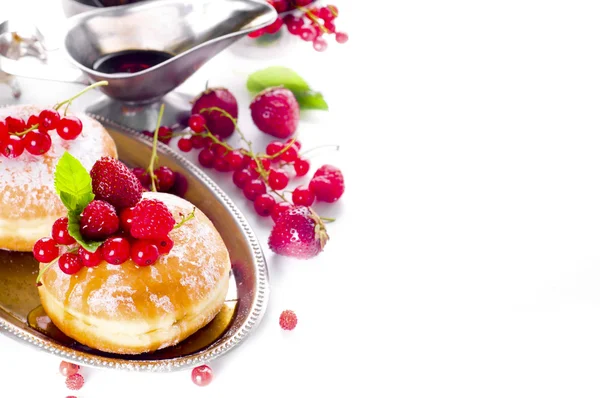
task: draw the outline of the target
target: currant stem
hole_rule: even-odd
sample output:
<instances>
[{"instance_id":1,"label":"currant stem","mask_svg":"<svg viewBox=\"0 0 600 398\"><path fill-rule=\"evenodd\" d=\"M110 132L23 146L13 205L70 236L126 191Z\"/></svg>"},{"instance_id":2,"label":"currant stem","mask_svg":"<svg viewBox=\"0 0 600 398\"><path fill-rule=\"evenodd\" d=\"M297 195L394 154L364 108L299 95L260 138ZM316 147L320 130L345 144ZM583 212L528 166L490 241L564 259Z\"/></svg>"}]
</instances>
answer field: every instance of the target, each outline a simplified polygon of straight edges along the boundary
<instances>
[{"instance_id":1,"label":"currant stem","mask_svg":"<svg viewBox=\"0 0 600 398\"><path fill-rule=\"evenodd\" d=\"M150 175L152 186L152 191L155 192L157 191L156 184L156 177L154 173L154 167L155 163L158 159L157 155L158 133L165 108L165 104L161 104L158 116L156 128L153 137L153 146L149 166L147 170Z\"/></svg>"},{"instance_id":2,"label":"currant stem","mask_svg":"<svg viewBox=\"0 0 600 398\"><path fill-rule=\"evenodd\" d=\"M329 222L327 223L333 222L337 219L334 218L324 217L319 216L321 220L325 221L323 222Z\"/></svg>"},{"instance_id":3,"label":"currant stem","mask_svg":"<svg viewBox=\"0 0 600 398\"><path fill-rule=\"evenodd\" d=\"M34 124L29 128L22 132L18 133L12 133L15 135L20 137L39 127L39 124Z\"/></svg>"},{"instance_id":4,"label":"currant stem","mask_svg":"<svg viewBox=\"0 0 600 398\"><path fill-rule=\"evenodd\" d=\"M337 145L331 144L329 145L324 145L315 147L307 150L301 153L300 156L305 156L306 154L311 152L315 150L326 148L335 148L336 152L340 150L340 145Z\"/></svg>"},{"instance_id":5,"label":"currant stem","mask_svg":"<svg viewBox=\"0 0 600 398\"><path fill-rule=\"evenodd\" d=\"M59 103L53 108L58 111L62 106L67 105L67 109L65 109L65 115L69 105L77 98L89 91L98 87L108 85L108 81L99 81L85 88L81 91L69 99Z\"/></svg>"},{"instance_id":6,"label":"currant stem","mask_svg":"<svg viewBox=\"0 0 600 398\"><path fill-rule=\"evenodd\" d=\"M216 111L220 113L224 116L228 118L234 125L235 131L237 131L241 138L249 147L250 148L251 146L251 142L247 140L243 133L239 130L238 126L237 121L236 119L232 117L233 116L223 109L218 107L211 107L207 108L200 109L200 113L203 113L212 111Z\"/></svg>"},{"instance_id":7,"label":"currant stem","mask_svg":"<svg viewBox=\"0 0 600 398\"><path fill-rule=\"evenodd\" d=\"M332 33L320 23L317 17L308 9L304 7L296 7L305 13L309 18L310 19L317 24L323 33Z\"/></svg>"},{"instance_id":8,"label":"currant stem","mask_svg":"<svg viewBox=\"0 0 600 398\"><path fill-rule=\"evenodd\" d=\"M296 142L296 138L294 137L284 148L275 154L273 155L267 155L266 158L273 159L278 157L279 156L280 156L290 148Z\"/></svg>"},{"instance_id":9,"label":"currant stem","mask_svg":"<svg viewBox=\"0 0 600 398\"><path fill-rule=\"evenodd\" d=\"M182 219L179 223L178 223L172 228L175 229L179 228L182 226L188 221L192 219L194 217L196 208L194 207L193 211Z\"/></svg>"},{"instance_id":10,"label":"currant stem","mask_svg":"<svg viewBox=\"0 0 600 398\"><path fill-rule=\"evenodd\" d=\"M55 259L50 262L39 272L37 277L36 280L36 284L38 287L42 285L40 281L43 275L49 268L52 265L58 261L62 254L58 256ZM76 247L72 247L68 249L65 253L73 253L79 250L79 245L74 246Z\"/></svg>"}]
</instances>

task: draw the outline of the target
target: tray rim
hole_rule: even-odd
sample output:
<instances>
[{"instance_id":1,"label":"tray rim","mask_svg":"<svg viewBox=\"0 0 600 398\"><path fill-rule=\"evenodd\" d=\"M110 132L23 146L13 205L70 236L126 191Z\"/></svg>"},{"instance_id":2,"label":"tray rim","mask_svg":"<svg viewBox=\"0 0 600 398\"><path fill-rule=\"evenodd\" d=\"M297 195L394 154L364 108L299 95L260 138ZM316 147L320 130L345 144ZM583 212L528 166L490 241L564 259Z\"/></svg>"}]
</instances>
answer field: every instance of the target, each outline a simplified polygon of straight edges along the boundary
<instances>
[{"instance_id":1,"label":"tray rim","mask_svg":"<svg viewBox=\"0 0 600 398\"><path fill-rule=\"evenodd\" d=\"M0 318L0 333L6 335L21 343L25 342L37 349L77 364L90 367L146 372L168 372L185 369L204 364L225 354L242 343L260 323L265 314L270 295L269 276L266 260L261 246L253 230L245 217L225 192L206 174L197 166L165 144L158 142L157 151L164 155L171 156L203 183L209 187L216 197L230 212L242 231L246 241L251 248L252 256L256 269L256 295L247 318L236 333L220 344L198 354L193 354L179 358L155 360L129 360L103 357L98 355L86 353L82 356L79 351L58 344L50 343L28 331L22 330L5 319ZM87 112L83 112L88 116L106 126L132 136L139 141L152 143L148 137L135 130L117 123L105 117Z\"/></svg>"}]
</instances>

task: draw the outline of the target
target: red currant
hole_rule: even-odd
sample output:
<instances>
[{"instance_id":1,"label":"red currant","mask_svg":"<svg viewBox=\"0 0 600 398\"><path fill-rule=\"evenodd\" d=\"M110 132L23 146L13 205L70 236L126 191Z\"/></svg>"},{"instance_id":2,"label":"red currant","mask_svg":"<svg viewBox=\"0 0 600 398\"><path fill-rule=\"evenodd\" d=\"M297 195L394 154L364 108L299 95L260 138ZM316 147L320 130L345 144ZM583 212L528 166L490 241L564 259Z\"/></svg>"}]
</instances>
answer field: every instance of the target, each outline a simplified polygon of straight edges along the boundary
<instances>
[{"instance_id":1,"label":"red currant","mask_svg":"<svg viewBox=\"0 0 600 398\"><path fill-rule=\"evenodd\" d=\"M307 25L302 27L299 29L299 36L305 41L312 41L317 37L317 33L316 29L312 26L311 25Z\"/></svg>"},{"instance_id":2,"label":"red currant","mask_svg":"<svg viewBox=\"0 0 600 398\"><path fill-rule=\"evenodd\" d=\"M315 0L295 0L295 5L299 7L304 7L312 3Z\"/></svg>"},{"instance_id":3,"label":"red currant","mask_svg":"<svg viewBox=\"0 0 600 398\"><path fill-rule=\"evenodd\" d=\"M72 140L78 137L81 133L83 128L82 123L79 118L72 116L66 116L59 120L56 131L59 136L65 140Z\"/></svg>"},{"instance_id":4,"label":"red currant","mask_svg":"<svg viewBox=\"0 0 600 398\"><path fill-rule=\"evenodd\" d=\"M190 138L181 138L178 142L178 148L183 152L190 152L193 146Z\"/></svg>"},{"instance_id":5,"label":"red currant","mask_svg":"<svg viewBox=\"0 0 600 398\"><path fill-rule=\"evenodd\" d=\"M6 122L8 129L9 132L16 133L23 132L26 128L26 123L20 118L9 116L6 118Z\"/></svg>"},{"instance_id":6,"label":"red currant","mask_svg":"<svg viewBox=\"0 0 600 398\"><path fill-rule=\"evenodd\" d=\"M145 169L138 167L132 169L132 173L136 176L144 188L145 187L149 187L151 183L151 178L149 174Z\"/></svg>"},{"instance_id":7,"label":"red currant","mask_svg":"<svg viewBox=\"0 0 600 398\"><path fill-rule=\"evenodd\" d=\"M200 165L206 168L211 168L213 165L215 157L214 153L208 148L204 148L199 152L198 157L198 161Z\"/></svg>"},{"instance_id":8,"label":"red currant","mask_svg":"<svg viewBox=\"0 0 600 398\"><path fill-rule=\"evenodd\" d=\"M285 171L281 169L274 169L269 172L268 183L271 189L275 190L279 190L283 189L287 186L289 181L289 177Z\"/></svg>"},{"instance_id":9,"label":"red currant","mask_svg":"<svg viewBox=\"0 0 600 398\"><path fill-rule=\"evenodd\" d=\"M78 251L78 255L81 262L83 266L91 268L99 265L102 260L102 254L100 249L98 249L94 252L90 252L83 248L84 247L79 247Z\"/></svg>"},{"instance_id":10,"label":"red currant","mask_svg":"<svg viewBox=\"0 0 600 398\"><path fill-rule=\"evenodd\" d=\"M267 0L276 10L279 14L280 13L290 10L290 5L288 1L289 0Z\"/></svg>"},{"instance_id":11,"label":"red currant","mask_svg":"<svg viewBox=\"0 0 600 398\"><path fill-rule=\"evenodd\" d=\"M266 150L267 155L272 156L276 155L280 152L285 148L285 144L282 143L278 141L273 141L267 145Z\"/></svg>"},{"instance_id":12,"label":"red currant","mask_svg":"<svg viewBox=\"0 0 600 398\"><path fill-rule=\"evenodd\" d=\"M328 45L325 39L321 37L317 37L313 42L313 47L316 51L321 52L325 51L326 50Z\"/></svg>"},{"instance_id":13,"label":"red currant","mask_svg":"<svg viewBox=\"0 0 600 398\"><path fill-rule=\"evenodd\" d=\"M34 244L33 253L35 259L41 263L48 263L54 260L58 257L59 250L55 241L52 238L47 237L40 239Z\"/></svg>"},{"instance_id":14,"label":"red currant","mask_svg":"<svg viewBox=\"0 0 600 398\"><path fill-rule=\"evenodd\" d=\"M49 134L45 132L41 132L33 130L28 133L24 136L24 145L26 150L30 153L34 155L41 155L49 151L52 144L52 140Z\"/></svg>"},{"instance_id":15,"label":"red currant","mask_svg":"<svg viewBox=\"0 0 600 398\"><path fill-rule=\"evenodd\" d=\"M337 42L341 44L346 43L348 40L348 34L343 32L337 32L335 37Z\"/></svg>"},{"instance_id":16,"label":"red currant","mask_svg":"<svg viewBox=\"0 0 600 398\"><path fill-rule=\"evenodd\" d=\"M269 170L271 166L271 162L269 159L263 158L261 159L260 160L261 164L264 170ZM258 168L257 165L256 161L251 161L249 168L255 170L256 172Z\"/></svg>"},{"instance_id":17,"label":"red currant","mask_svg":"<svg viewBox=\"0 0 600 398\"><path fill-rule=\"evenodd\" d=\"M253 176L249 169L241 169L237 170L233 173L232 178L234 183L238 188L243 189L245 185L245 183L251 179L255 178L258 176Z\"/></svg>"},{"instance_id":18,"label":"red currant","mask_svg":"<svg viewBox=\"0 0 600 398\"><path fill-rule=\"evenodd\" d=\"M325 21L324 26L323 24L324 28L329 32L327 33L335 33L336 31L336 27L334 23L335 22L329 21Z\"/></svg>"},{"instance_id":19,"label":"red currant","mask_svg":"<svg viewBox=\"0 0 600 398\"><path fill-rule=\"evenodd\" d=\"M172 137L172 130L168 127L164 126L160 126L158 130L158 140L163 143L168 145Z\"/></svg>"},{"instance_id":20,"label":"red currant","mask_svg":"<svg viewBox=\"0 0 600 398\"><path fill-rule=\"evenodd\" d=\"M298 158L294 163L294 169L296 173L297 176L303 176L307 174L310 168L310 164L309 160L301 158Z\"/></svg>"},{"instance_id":21,"label":"red currant","mask_svg":"<svg viewBox=\"0 0 600 398\"><path fill-rule=\"evenodd\" d=\"M15 135L11 135L5 140L0 143L0 151L5 157L10 158L16 158L20 156L23 152L25 147L24 142L21 138Z\"/></svg>"},{"instance_id":22,"label":"red currant","mask_svg":"<svg viewBox=\"0 0 600 398\"><path fill-rule=\"evenodd\" d=\"M253 38L257 38L263 35L265 32L264 27L263 29L259 29L255 31L249 33L248 36L248 37Z\"/></svg>"},{"instance_id":23,"label":"red currant","mask_svg":"<svg viewBox=\"0 0 600 398\"><path fill-rule=\"evenodd\" d=\"M304 22L302 18L298 18L290 14L284 18L284 22L286 25L290 34L295 35L299 34L300 27L301 28L304 24Z\"/></svg>"},{"instance_id":24,"label":"red currant","mask_svg":"<svg viewBox=\"0 0 600 398\"><path fill-rule=\"evenodd\" d=\"M113 236L108 238L103 244L101 248L102 252L103 259L107 262L114 265L118 265L123 263L129 258L130 252L130 244L125 238L116 236L118 237Z\"/></svg>"},{"instance_id":25,"label":"red currant","mask_svg":"<svg viewBox=\"0 0 600 398\"><path fill-rule=\"evenodd\" d=\"M215 155L216 158L219 158L224 157L228 150L226 147L218 143L214 142L213 143L210 148L212 148L211 149Z\"/></svg>"},{"instance_id":26,"label":"red currant","mask_svg":"<svg viewBox=\"0 0 600 398\"><path fill-rule=\"evenodd\" d=\"M193 369L191 375L192 380L196 385L201 386L206 386L211 383L213 377L213 373L211 368L207 365L202 365Z\"/></svg>"},{"instance_id":27,"label":"red currant","mask_svg":"<svg viewBox=\"0 0 600 398\"><path fill-rule=\"evenodd\" d=\"M214 169L220 172L227 172L231 170L230 166L224 157L217 157L214 161L213 165Z\"/></svg>"},{"instance_id":28,"label":"red currant","mask_svg":"<svg viewBox=\"0 0 600 398\"><path fill-rule=\"evenodd\" d=\"M296 148L299 153L301 151L302 145L300 141L295 139L292 145ZM285 146L289 145L292 142L293 138L289 139L285 142Z\"/></svg>"},{"instance_id":29,"label":"red currant","mask_svg":"<svg viewBox=\"0 0 600 398\"><path fill-rule=\"evenodd\" d=\"M261 216L265 217L269 216L272 210L276 203L275 199L270 195L265 193L257 197L254 202L254 208L257 214Z\"/></svg>"},{"instance_id":30,"label":"red currant","mask_svg":"<svg viewBox=\"0 0 600 398\"><path fill-rule=\"evenodd\" d=\"M26 125L26 129L32 128L34 125L39 124L39 121L38 116L34 115L30 115L28 119Z\"/></svg>"},{"instance_id":31,"label":"red currant","mask_svg":"<svg viewBox=\"0 0 600 398\"><path fill-rule=\"evenodd\" d=\"M204 143L203 139L204 137L197 135L190 137L192 148L197 149L203 148L204 147L203 144Z\"/></svg>"},{"instance_id":32,"label":"red currant","mask_svg":"<svg viewBox=\"0 0 600 398\"><path fill-rule=\"evenodd\" d=\"M319 9L318 16L318 17L324 20L325 21L329 21L335 18L333 13L331 9L328 7L322 7Z\"/></svg>"},{"instance_id":33,"label":"red currant","mask_svg":"<svg viewBox=\"0 0 600 398\"><path fill-rule=\"evenodd\" d=\"M266 188L265 184L262 180L258 179L253 179L248 181L247 181L243 188L243 192L245 196L248 200L253 201L259 196L266 193Z\"/></svg>"},{"instance_id":34,"label":"red currant","mask_svg":"<svg viewBox=\"0 0 600 398\"><path fill-rule=\"evenodd\" d=\"M60 115L57 110L51 109L48 109L41 111L38 117L39 123L43 127L48 130L52 130L57 128L60 119Z\"/></svg>"},{"instance_id":35,"label":"red currant","mask_svg":"<svg viewBox=\"0 0 600 398\"><path fill-rule=\"evenodd\" d=\"M299 186L293 191L292 196L292 200L295 205L302 206L310 206L314 203L315 199L315 195L308 187L304 186Z\"/></svg>"},{"instance_id":36,"label":"red currant","mask_svg":"<svg viewBox=\"0 0 600 398\"><path fill-rule=\"evenodd\" d=\"M204 131L206 127L206 119L200 114L192 114L189 119L188 124L191 129L196 133L200 133Z\"/></svg>"},{"instance_id":37,"label":"red currant","mask_svg":"<svg viewBox=\"0 0 600 398\"><path fill-rule=\"evenodd\" d=\"M290 163L294 162L298 157L298 151L294 146L290 146L281 156L281 160L285 162Z\"/></svg>"},{"instance_id":38,"label":"red currant","mask_svg":"<svg viewBox=\"0 0 600 398\"><path fill-rule=\"evenodd\" d=\"M5 121L1 120L0 121L0 142L2 142L8 139L9 133L7 125Z\"/></svg>"},{"instance_id":39,"label":"red currant","mask_svg":"<svg viewBox=\"0 0 600 398\"><path fill-rule=\"evenodd\" d=\"M128 234L129 234L131 229L133 218L133 208L126 208L122 210L121 209L119 216L119 224L121 229Z\"/></svg>"},{"instance_id":40,"label":"red currant","mask_svg":"<svg viewBox=\"0 0 600 398\"><path fill-rule=\"evenodd\" d=\"M280 17L278 17L275 22L265 28L265 31L270 34L274 34L278 32L281 28L283 25L283 19Z\"/></svg>"},{"instance_id":41,"label":"red currant","mask_svg":"<svg viewBox=\"0 0 600 398\"><path fill-rule=\"evenodd\" d=\"M71 275L75 274L81 270L83 266L82 262L80 260L78 255L74 253L65 253L60 256L58 262L59 268L66 274Z\"/></svg>"},{"instance_id":42,"label":"red currant","mask_svg":"<svg viewBox=\"0 0 600 398\"><path fill-rule=\"evenodd\" d=\"M70 363L62 360L59 366L59 370L60 374L66 377L70 376L79 372L80 366L75 364Z\"/></svg>"},{"instance_id":43,"label":"red currant","mask_svg":"<svg viewBox=\"0 0 600 398\"><path fill-rule=\"evenodd\" d=\"M273 221L277 221L278 217L284 212L294 206L291 203L287 202L279 202L274 205L274 206L271 211L271 217Z\"/></svg>"},{"instance_id":44,"label":"red currant","mask_svg":"<svg viewBox=\"0 0 600 398\"><path fill-rule=\"evenodd\" d=\"M171 250L173 248L174 244L173 240L167 236L167 237L162 238L161 240L153 241L153 242L156 246L160 255L168 254Z\"/></svg>"},{"instance_id":45,"label":"red currant","mask_svg":"<svg viewBox=\"0 0 600 398\"><path fill-rule=\"evenodd\" d=\"M172 188L175 183L175 175L173 171L169 168L165 166L161 166L157 169L153 171L157 179L156 185L157 183L157 190L161 192L168 192Z\"/></svg>"},{"instance_id":46,"label":"red currant","mask_svg":"<svg viewBox=\"0 0 600 398\"><path fill-rule=\"evenodd\" d=\"M54 223L52 227L52 237L58 244L65 245L70 245L76 242L74 238L69 234L68 229L68 217L64 217L57 219Z\"/></svg>"},{"instance_id":47,"label":"red currant","mask_svg":"<svg viewBox=\"0 0 600 398\"><path fill-rule=\"evenodd\" d=\"M243 166L244 160L244 156L240 151L236 150L230 152L225 155L225 160L228 164L231 170L237 170L242 168Z\"/></svg>"},{"instance_id":48,"label":"red currant","mask_svg":"<svg viewBox=\"0 0 600 398\"><path fill-rule=\"evenodd\" d=\"M338 7L334 5L328 5L328 7L332 12L334 16L334 18L338 17L339 13Z\"/></svg>"},{"instance_id":49,"label":"red currant","mask_svg":"<svg viewBox=\"0 0 600 398\"><path fill-rule=\"evenodd\" d=\"M131 247L131 257L134 262L139 266L147 266L151 265L155 263L159 256L159 251L157 247L153 242L145 240L136 240Z\"/></svg>"}]
</instances>

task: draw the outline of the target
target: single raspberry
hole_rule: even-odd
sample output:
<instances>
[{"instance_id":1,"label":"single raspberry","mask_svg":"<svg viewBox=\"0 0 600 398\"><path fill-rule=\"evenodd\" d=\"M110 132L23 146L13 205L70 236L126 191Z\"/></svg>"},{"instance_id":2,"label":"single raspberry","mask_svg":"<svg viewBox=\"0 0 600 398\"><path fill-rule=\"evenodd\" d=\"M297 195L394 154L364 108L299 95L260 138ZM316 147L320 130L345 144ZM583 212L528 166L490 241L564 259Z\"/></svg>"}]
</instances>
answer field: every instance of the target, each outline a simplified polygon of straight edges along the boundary
<instances>
[{"instance_id":1,"label":"single raspberry","mask_svg":"<svg viewBox=\"0 0 600 398\"><path fill-rule=\"evenodd\" d=\"M135 206L132 212L131 234L134 238L141 239L155 239L159 240L167 236L171 231L175 224L175 220L168 208L163 202L155 199L144 199Z\"/></svg>"},{"instance_id":2,"label":"single raspberry","mask_svg":"<svg viewBox=\"0 0 600 398\"><path fill-rule=\"evenodd\" d=\"M257 95L253 100L250 106L252 119L258 128L263 132L279 138L287 138L293 135L298 126L300 113L298 102L291 91L285 88L276 87L266 89Z\"/></svg>"},{"instance_id":3,"label":"single raspberry","mask_svg":"<svg viewBox=\"0 0 600 398\"><path fill-rule=\"evenodd\" d=\"M142 186L138 178L121 162L111 157L103 157L95 163L90 172L92 180L92 187L97 199L103 200L110 203L118 209L135 206L142 197Z\"/></svg>"},{"instance_id":4,"label":"single raspberry","mask_svg":"<svg viewBox=\"0 0 600 398\"><path fill-rule=\"evenodd\" d=\"M83 211L81 215L80 226L80 231L83 237L88 240L102 240L107 238L119 230L119 218L115 209L111 204L101 200L92 200Z\"/></svg>"},{"instance_id":5,"label":"single raspberry","mask_svg":"<svg viewBox=\"0 0 600 398\"><path fill-rule=\"evenodd\" d=\"M78 373L71 375L67 377L65 382L67 387L71 390L78 390L82 388L84 384L84 380L83 376Z\"/></svg>"},{"instance_id":6,"label":"single raspberry","mask_svg":"<svg viewBox=\"0 0 600 398\"><path fill-rule=\"evenodd\" d=\"M297 317L295 313L291 310L286 310L281 313L279 320L279 323L282 329L287 330L292 330L296 327L297 323Z\"/></svg>"},{"instance_id":7,"label":"single raspberry","mask_svg":"<svg viewBox=\"0 0 600 398\"><path fill-rule=\"evenodd\" d=\"M314 174L314 177L326 176L327 177L335 179L339 179L343 181L343 177L342 173L340 169L334 166L330 165L323 165L316 170Z\"/></svg>"},{"instance_id":8,"label":"single raspberry","mask_svg":"<svg viewBox=\"0 0 600 398\"><path fill-rule=\"evenodd\" d=\"M209 131L221 138L226 138L232 135L235 130L235 125L230 118L222 112L220 110L227 112L231 118L237 120L238 114L238 104L236 99L230 91L224 88L210 88L203 92L194 103L191 113L196 114L200 113L204 118ZM210 108L218 108L219 110L215 109L208 111L202 111Z\"/></svg>"},{"instance_id":9,"label":"single raspberry","mask_svg":"<svg viewBox=\"0 0 600 398\"><path fill-rule=\"evenodd\" d=\"M303 206L297 206L282 212L276 220L268 241L269 247L277 254L302 259L308 259L314 257L322 251L329 238L322 220L310 208Z\"/></svg>"},{"instance_id":10,"label":"single raspberry","mask_svg":"<svg viewBox=\"0 0 600 398\"><path fill-rule=\"evenodd\" d=\"M341 170L331 165L324 165L317 170L310 182L309 187L311 191L315 194L317 200L332 203L340 199L345 190L344 179Z\"/></svg>"}]
</instances>

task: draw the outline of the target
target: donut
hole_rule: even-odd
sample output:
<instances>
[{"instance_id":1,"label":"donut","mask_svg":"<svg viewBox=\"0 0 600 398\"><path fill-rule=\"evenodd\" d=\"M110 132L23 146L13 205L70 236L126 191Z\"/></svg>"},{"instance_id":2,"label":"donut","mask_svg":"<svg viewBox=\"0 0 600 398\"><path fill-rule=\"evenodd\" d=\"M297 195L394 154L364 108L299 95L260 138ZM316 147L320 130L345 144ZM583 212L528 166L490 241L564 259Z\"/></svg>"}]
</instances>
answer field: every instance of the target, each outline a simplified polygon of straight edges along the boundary
<instances>
[{"instance_id":1,"label":"donut","mask_svg":"<svg viewBox=\"0 0 600 398\"><path fill-rule=\"evenodd\" d=\"M168 254L161 255L154 265L139 267L130 259L120 265L112 265L103 261L96 267L82 269L74 275L68 275L61 271L56 262L43 273L39 293L43 308L52 321L61 331L81 344L104 352L132 355L151 352L177 344L206 325L216 316L223 306L227 292L231 267L228 251L220 235L206 215L185 199L170 194L145 192L142 197L162 200L176 219L181 219L181 214L190 214L194 210L194 216L180 227L172 230L169 236L175 244ZM47 264L41 263L40 270Z\"/></svg>"},{"instance_id":2,"label":"donut","mask_svg":"<svg viewBox=\"0 0 600 398\"><path fill-rule=\"evenodd\" d=\"M31 251L38 238L51 235L52 225L56 219L65 215L66 210L54 189L54 171L59 160L65 151L68 151L81 162L88 171L101 156L117 157L116 146L109 134L100 123L83 114L74 114L81 120L83 128L82 133L74 140L62 140L54 130L49 132L52 139L52 145L49 151L42 155L32 155L25 150L19 157L12 159L0 155L0 249L14 251ZM33 105L19 105L0 108L0 120L10 116L19 117L26 121L32 115L37 115L45 108Z\"/></svg>"}]
</instances>

